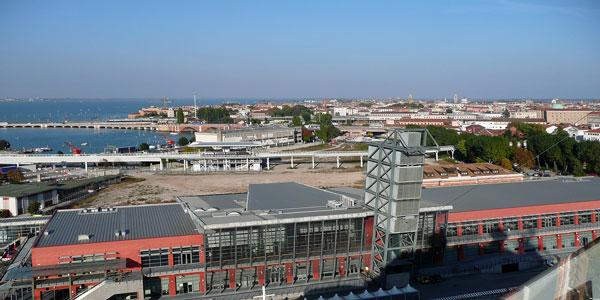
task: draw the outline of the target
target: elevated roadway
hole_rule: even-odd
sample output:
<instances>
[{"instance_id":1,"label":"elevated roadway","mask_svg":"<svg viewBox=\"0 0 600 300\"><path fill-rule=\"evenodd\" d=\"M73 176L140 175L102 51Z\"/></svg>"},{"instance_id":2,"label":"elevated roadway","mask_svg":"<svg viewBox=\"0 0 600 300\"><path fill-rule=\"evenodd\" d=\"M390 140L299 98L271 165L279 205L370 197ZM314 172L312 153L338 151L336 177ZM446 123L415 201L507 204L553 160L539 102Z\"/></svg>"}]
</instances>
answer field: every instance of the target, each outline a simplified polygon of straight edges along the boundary
<instances>
[{"instance_id":1,"label":"elevated roadway","mask_svg":"<svg viewBox=\"0 0 600 300\"><path fill-rule=\"evenodd\" d=\"M244 160L257 159L266 160L267 168L269 168L270 159L279 158L279 159L288 158L291 160L292 167L294 158L312 158L313 166L315 158L336 158L339 167L339 161L341 157L359 157L361 161L361 167L363 163L363 158L368 156L368 151L292 151L288 152L278 151L258 151L248 154L227 153L219 154L203 153L179 153L175 152L155 153L132 153L110 154L105 153L97 154L61 154L4 154L0 155L0 164L16 165L25 164L54 164L81 163L85 164L86 170L88 163L140 163L144 162L153 163L159 163L162 168L162 160L174 160L183 161L186 168L189 161L210 160ZM453 153L456 149L455 146L442 146L436 149L429 149L426 153L434 153L437 160L439 151L445 151Z\"/></svg>"}]
</instances>

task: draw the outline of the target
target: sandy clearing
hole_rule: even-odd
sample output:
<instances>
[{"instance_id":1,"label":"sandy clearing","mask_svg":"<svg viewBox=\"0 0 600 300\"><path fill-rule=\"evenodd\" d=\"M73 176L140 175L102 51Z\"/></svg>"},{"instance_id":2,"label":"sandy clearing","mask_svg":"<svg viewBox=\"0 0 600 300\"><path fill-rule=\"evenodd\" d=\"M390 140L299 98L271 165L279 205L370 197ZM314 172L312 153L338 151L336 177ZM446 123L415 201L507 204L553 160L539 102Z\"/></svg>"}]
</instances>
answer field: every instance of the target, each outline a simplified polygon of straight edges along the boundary
<instances>
[{"instance_id":1,"label":"sandy clearing","mask_svg":"<svg viewBox=\"0 0 600 300\"><path fill-rule=\"evenodd\" d=\"M90 200L79 205L83 207L138 204L166 202L173 201L175 195L192 195L246 192L249 184L254 183L268 183L293 181L316 187L327 187L348 186L361 187L364 183L364 177L363 170L353 166L343 169L334 169L326 168L313 170L304 165L299 165L298 169L289 169L279 166L272 171L256 173L233 173L189 175L161 175L149 173L130 173L131 176L145 180L136 182L131 180L106 189Z\"/></svg>"}]
</instances>

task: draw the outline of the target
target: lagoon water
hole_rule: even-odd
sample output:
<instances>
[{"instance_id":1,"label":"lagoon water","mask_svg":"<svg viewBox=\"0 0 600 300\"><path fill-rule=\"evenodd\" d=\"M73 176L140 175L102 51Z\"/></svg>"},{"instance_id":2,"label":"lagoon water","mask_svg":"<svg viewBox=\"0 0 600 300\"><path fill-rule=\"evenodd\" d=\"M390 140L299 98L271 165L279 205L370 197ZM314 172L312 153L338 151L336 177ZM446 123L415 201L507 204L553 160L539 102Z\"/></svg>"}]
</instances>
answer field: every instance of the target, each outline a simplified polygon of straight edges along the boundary
<instances>
[{"instance_id":1,"label":"lagoon water","mask_svg":"<svg viewBox=\"0 0 600 300\"><path fill-rule=\"evenodd\" d=\"M127 114L151 105L162 106L163 102L158 99L121 99L97 100L87 99L83 100L73 99L66 100L52 100L25 102L0 102L0 122L51 122L102 121L127 118ZM116 130L68 129L12 128L10 129L0 129L0 138L9 141L12 149L27 149L41 147L49 147L53 149L52 153L59 151L69 154L70 150L64 143L69 142L82 148L85 153L96 153L103 152L108 145L120 147L135 146L145 142L151 145L167 144L161 133L139 130ZM198 100L198 105L213 105L228 102L224 99ZM182 99L169 104L169 106L193 105L193 99ZM183 136L191 139L191 133L176 135L167 135L167 137L176 141ZM256 103L257 100L249 100L240 103ZM80 145L87 142L87 146ZM231 102L240 102L233 99Z\"/></svg>"}]
</instances>

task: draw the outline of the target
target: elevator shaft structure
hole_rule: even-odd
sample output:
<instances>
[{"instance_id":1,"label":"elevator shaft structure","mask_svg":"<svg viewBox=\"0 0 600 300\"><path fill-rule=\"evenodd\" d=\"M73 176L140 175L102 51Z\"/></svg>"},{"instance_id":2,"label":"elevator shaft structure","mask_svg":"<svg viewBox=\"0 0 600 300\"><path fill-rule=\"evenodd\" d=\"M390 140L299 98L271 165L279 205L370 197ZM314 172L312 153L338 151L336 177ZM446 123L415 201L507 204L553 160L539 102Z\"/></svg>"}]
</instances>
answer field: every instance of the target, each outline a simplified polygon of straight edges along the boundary
<instances>
[{"instance_id":1,"label":"elevator shaft structure","mask_svg":"<svg viewBox=\"0 0 600 300\"><path fill-rule=\"evenodd\" d=\"M416 245L424 161L426 150L439 147L436 141L426 129L398 129L390 133L384 141L370 143L368 149L368 157L365 186L365 205L374 210L374 228L372 248L372 256L370 268L371 277L385 281L388 273L399 274L407 281L409 277Z\"/></svg>"}]
</instances>

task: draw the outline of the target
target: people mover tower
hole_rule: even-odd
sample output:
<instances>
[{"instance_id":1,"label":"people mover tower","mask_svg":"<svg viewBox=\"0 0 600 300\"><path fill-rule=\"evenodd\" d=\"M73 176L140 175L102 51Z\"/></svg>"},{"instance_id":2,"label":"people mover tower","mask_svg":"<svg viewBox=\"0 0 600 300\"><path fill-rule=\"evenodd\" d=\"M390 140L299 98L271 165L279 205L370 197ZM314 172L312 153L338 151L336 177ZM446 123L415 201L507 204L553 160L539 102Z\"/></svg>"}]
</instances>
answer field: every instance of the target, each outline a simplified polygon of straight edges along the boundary
<instances>
[{"instance_id":1,"label":"people mover tower","mask_svg":"<svg viewBox=\"0 0 600 300\"><path fill-rule=\"evenodd\" d=\"M368 158L365 187L365 204L374 211L374 225L372 257L370 271L373 278L379 280L386 285L401 283L408 283L417 239L417 235L425 153L429 149L434 149L438 147L437 143L426 129L406 129L392 131L384 141L370 143L368 149Z\"/></svg>"}]
</instances>

